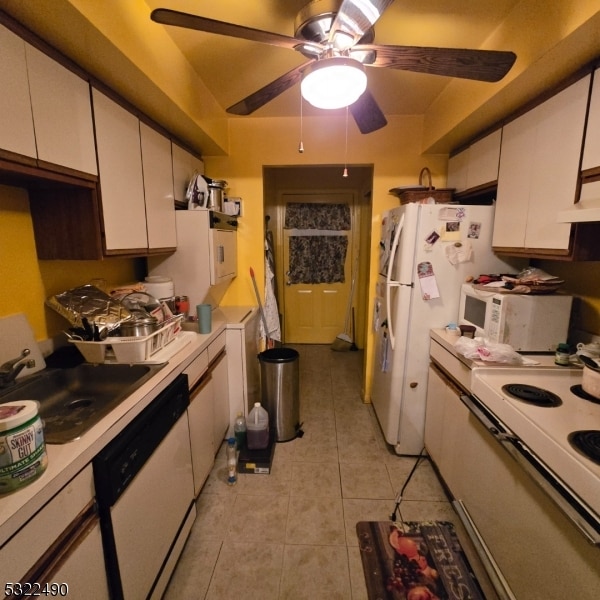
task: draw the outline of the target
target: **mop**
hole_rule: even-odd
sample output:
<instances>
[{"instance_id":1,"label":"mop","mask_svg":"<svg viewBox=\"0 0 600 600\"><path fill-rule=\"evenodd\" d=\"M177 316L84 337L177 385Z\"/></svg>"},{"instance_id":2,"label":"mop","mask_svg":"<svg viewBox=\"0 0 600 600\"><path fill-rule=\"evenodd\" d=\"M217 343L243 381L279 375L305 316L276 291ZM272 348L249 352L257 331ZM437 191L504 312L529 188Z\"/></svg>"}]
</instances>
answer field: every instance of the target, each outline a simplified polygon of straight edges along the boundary
<instances>
[{"instance_id":1,"label":"mop","mask_svg":"<svg viewBox=\"0 0 600 600\"><path fill-rule=\"evenodd\" d=\"M349 334L350 319L352 308L352 304L354 292L354 288L356 279L356 273L358 265L358 257L357 255L353 270L352 279L345 319L344 331L336 337L332 344L331 349L335 351L348 351L352 349L353 341Z\"/></svg>"}]
</instances>

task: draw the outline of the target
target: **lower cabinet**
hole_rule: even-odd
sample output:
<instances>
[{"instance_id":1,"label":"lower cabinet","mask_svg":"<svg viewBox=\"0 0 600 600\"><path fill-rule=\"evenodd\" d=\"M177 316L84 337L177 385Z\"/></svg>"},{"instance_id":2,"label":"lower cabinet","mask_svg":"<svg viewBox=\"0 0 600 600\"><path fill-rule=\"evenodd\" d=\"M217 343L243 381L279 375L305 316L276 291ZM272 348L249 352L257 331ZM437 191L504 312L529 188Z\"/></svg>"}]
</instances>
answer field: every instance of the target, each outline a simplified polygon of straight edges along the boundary
<instances>
[{"instance_id":1,"label":"lower cabinet","mask_svg":"<svg viewBox=\"0 0 600 600\"><path fill-rule=\"evenodd\" d=\"M190 387L190 403L188 413L195 497L199 494L214 464L215 457L227 433L230 418L227 353L225 351L225 333L223 332L215 341L211 343L206 351L202 352L186 370Z\"/></svg>"},{"instance_id":2,"label":"lower cabinet","mask_svg":"<svg viewBox=\"0 0 600 600\"><path fill-rule=\"evenodd\" d=\"M46 595L59 597L88 598L95 600L109 599L109 595L99 523L94 501L94 488L91 464L82 471L47 503L31 520L0 548L0 564L3 583L40 584L42 589L47 583L49 593L36 593L33 587L28 595Z\"/></svg>"},{"instance_id":3,"label":"lower cabinet","mask_svg":"<svg viewBox=\"0 0 600 600\"><path fill-rule=\"evenodd\" d=\"M194 481L194 496L198 495L213 466L215 454L214 439L213 394L213 380L211 374L207 373L191 391L190 402L188 409L188 414L190 434L190 440Z\"/></svg>"}]
</instances>

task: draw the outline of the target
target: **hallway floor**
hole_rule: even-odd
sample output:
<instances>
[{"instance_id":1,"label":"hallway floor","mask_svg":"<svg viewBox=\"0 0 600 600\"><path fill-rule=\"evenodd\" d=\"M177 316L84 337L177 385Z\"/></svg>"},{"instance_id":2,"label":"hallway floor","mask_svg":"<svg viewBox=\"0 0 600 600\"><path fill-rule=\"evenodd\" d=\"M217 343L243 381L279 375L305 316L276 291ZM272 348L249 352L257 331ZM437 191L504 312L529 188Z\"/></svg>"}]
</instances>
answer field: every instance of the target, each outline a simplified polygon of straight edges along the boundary
<instances>
[{"instance_id":1,"label":"hallway floor","mask_svg":"<svg viewBox=\"0 0 600 600\"><path fill-rule=\"evenodd\" d=\"M300 355L300 413L304 437L277 445L270 475L240 474L236 486L227 486L224 445L197 501L198 516L164 599L257 600L367 600L367 595L355 528L357 521L384 521L390 518L398 494L415 463L415 458L396 456L385 444L372 408L361 401L362 352L332 352L330 346L294 345ZM420 462L405 491L397 519L405 520L442 520L454 522L464 547L469 552L462 528L429 461L425 459ZM484 586L483 576L470 557L480 581Z\"/></svg>"}]
</instances>

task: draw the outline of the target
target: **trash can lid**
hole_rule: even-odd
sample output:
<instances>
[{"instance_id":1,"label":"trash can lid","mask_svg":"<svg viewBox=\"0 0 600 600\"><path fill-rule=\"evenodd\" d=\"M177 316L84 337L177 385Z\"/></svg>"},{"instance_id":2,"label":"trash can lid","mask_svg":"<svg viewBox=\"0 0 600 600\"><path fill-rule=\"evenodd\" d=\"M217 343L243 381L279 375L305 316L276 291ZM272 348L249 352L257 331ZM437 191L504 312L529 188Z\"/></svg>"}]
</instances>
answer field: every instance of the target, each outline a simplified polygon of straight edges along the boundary
<instances>
[{"instance_id":1,"label":"trash can lid","mask_svg":"<svg viewBox=\"0 0 600 600\"><path fill-rule=\"evenodd\" d=\"M289 348L285 348L274 348L265 350L259 354L259 360L264 362L275 363L291 362L299 358L299 354L296 350Z\"/></svg>"}]
</instances>

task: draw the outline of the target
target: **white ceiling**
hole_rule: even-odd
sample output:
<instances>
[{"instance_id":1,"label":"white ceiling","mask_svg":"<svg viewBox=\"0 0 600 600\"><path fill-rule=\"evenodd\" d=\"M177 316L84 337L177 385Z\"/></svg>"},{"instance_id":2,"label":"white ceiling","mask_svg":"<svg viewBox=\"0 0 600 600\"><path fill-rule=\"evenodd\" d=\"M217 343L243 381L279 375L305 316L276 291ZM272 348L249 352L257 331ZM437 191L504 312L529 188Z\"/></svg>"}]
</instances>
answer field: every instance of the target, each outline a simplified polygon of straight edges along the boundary
<instances>
[{"instance_id":1,"label":"white ceiling","mask_svg":"<svg viewBox=\"0 0 600 600\"><path fill-rule=\"evenodd\" d=\"M164 26L221 107L225 109L305 61L304 57L295 51L203 32ZM519 0L395 0L375 25L375 43L384 44L469 48L479 48ZM307 0L145 0L150 9L167 8L289 36L294 36L294 19ZM386 115L423 114L451 80L444 77L371 67L367 72L369 88ZM254 113L254 117L297 116L300 109L300 92L297 84ZM318 114L318 110L304 104L304 114Z\"/></svg>"}]
</instances>

